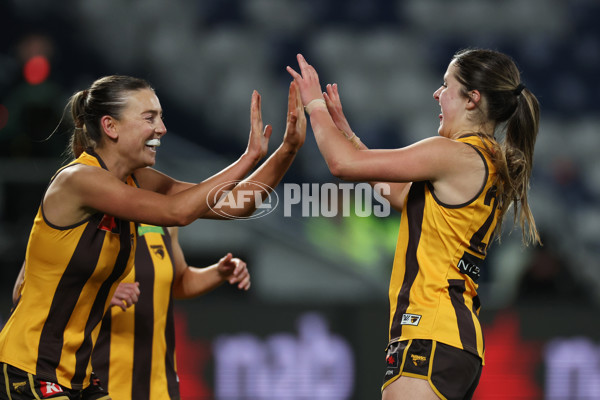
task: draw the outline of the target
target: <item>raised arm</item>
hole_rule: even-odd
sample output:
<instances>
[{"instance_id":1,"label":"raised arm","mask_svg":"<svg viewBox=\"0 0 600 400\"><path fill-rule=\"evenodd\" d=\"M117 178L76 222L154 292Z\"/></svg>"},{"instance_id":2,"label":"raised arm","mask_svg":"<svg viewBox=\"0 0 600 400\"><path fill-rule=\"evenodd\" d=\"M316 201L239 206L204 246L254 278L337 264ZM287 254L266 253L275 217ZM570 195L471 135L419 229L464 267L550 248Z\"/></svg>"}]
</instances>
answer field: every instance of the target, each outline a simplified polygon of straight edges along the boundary
<instances>
[{"instance_id":1,"label":"raised arm","mask_svg":"<svg viewBox=\"0 0 600 400\"><path fill-rule=\"evenodd\" d=\"M355 148L359 150L368 150L368 148L360 139L352 129L343 111L341 100L339 95L338 84L326 84L326 90L323 94L329 113L335 125L347 139L351 141ZM402 209L410 184L405 182L386 182L370 181L369 183L373 186L379 183L383 183L390 188L389 194L381 193L382 196L388 200L393 208L399 211Z\"/></svg>"},{"instance_id":2,"label":"raised arm","mask_svg":"<svg viewBox=\"0 0 600 400\"><path fill-rule=\"evenodd\" d=\"M288 66L287 70L298 83L302 100L306 107L319 149L333 175L345 180L410 183L416 181L431 181L435 187L451 187L449 198L461 197L462 188L460 184L464 175L472 172L475 164L483 171L483 164L475 151L465 144L443 137L431 137L406 147L397 149L370 150L365 148L357 149L340 131L334 122L325 102L316 70L299 53L298 58L300 74ZM408 186L400 190L401 196L394 200L396 206L403 203Z\"/></svg>"},{"instance_id":3,"label":"raised arm","mask_svg":"<svg viewBox=\"0 0 600 400\"><path fill-rule=\"evenodd\" d=\"M136 170L135 176L142 188L134 188L123 183L118 177L103 169L84 165L76 165L63 170L51 184L44 200L44 209L49 221L59 226L67 226L82 221L94 212L102 212L122 219L162 226L184 226L205 215L215 203L209 195L217 185L222 190L232 189L236 182L244 178L268 152L268 143L272 130L271 125L263 126L260 107L260 95L255 91L252 96L251 109L251 127L249 141L246 151L238 160L223 170L198 184L191 184L175 180L150 168Z\"/></svg>"},{"instance_id":4,"label":"raised arm","mask_svg":"<svg viewBox=\"0 0 600 400\"><path fill-rule=\"evenodd\" d=\"M186 261L178 239L178 228L168 228L171 238L173 253L173 262L175 266L175 278L173 286L173 296L176 298L192 298L206 293L216 288L225 282L236 286L241 290L248 290L250 287L250 275L244 262L238 258L234 258L230 252L216 263L208 267L200 268L189 266Z\"/></svg>"},{"instance_id":5,"label":"raised arm","mask_svg":"<svg viewBox=\"0 0 600 400\"><path fill-rule=\"evenodd\" d=\"M292 81L289 88L286 129L282 143L279 147L261 166L232 190L232 195L236 198L237 192L241 190L260 193L262 201L278 185L295 158L298 151L304 143L306 135L306 120L297 83ZM247 217L254 213L258 204L254 201L245 202L239 207L234 207L217 205L219 213L212 210L203 217L221 219L223 214L233 217Z\"/></svg>"}]
</instances>

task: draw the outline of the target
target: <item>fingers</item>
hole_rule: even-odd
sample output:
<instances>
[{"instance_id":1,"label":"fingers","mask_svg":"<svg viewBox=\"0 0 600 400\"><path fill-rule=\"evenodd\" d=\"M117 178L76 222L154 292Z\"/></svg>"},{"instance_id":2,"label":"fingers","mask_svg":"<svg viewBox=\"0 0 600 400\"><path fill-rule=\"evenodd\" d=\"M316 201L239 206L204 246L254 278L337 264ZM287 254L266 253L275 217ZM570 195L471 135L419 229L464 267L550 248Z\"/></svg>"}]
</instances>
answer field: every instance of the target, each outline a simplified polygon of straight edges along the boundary
<instances>
[{"instance_id":1,"label":"fingers","mask_svg":"<svg viewBox=\"0 0 600 400\"><path fill-rule=\"evenodd\" d=\"M294 69L289 66L286 66L286 69L295 80L299 81L299 82L308 78L315 79L318 81L316 71L305 59L302 54L297 54L297 59L299 66L300 73L296 72Z\"/></svg>"},{"instance_id":2,"label":"fingers","mask_svg":"<svg viewBox=\"0 0 600 400\"><path fill-rule=\"evenodd\" d=\"M227 263L233 258L232 253L228 253L223 257L221 258L220 262L223 264Z\"/></svg>"},{"instance_id":3,"label":"fingers","mask_svg":"<svg viewBox=\"0 0 600 400\"><path fill-rule=\"evenodd\" d=\"M302 76L298 73L292 68L289 66L287 66L286 69L295 80L302 80Z\"/></svg>"},{"instance_id":4,"label":"fingers","mask_svg":"<svg viewBox=\"0 0 600 400\"><path fill-rule=\"evenodd\" d=\"M119 307L124 311L129 307L138 302L140 293L139 286L139 281L134 283L120 283L115 291L110 304Z\"/></svg>"},{"instance_id":5,"label":"fingers","mask_svg":"<svg viewBox=\"0 0 600 400\"><path fill-rule=\"evenodd\" d=\"M235 267L231 275L227 279L230 284L237 284L238 289L243 290L248 290L250 287L250 275L245 262L237 258L231 260L235 263Z\"/></svg>"},{"instance_id":6,"label":"fingers","mask_svg":"<svg viewBox=\"0 0 600 400\"><path fill-rule=\"evenodd\" d=\"M337 84L333 83L335 84L328 84L326 87L327 92L327 96L331 99L332 103L340 103L340 101Z\"/></svg>"},{"instance_id":7,"label":"fingers","mask_svg":"<svg viewBox=\"0 0 600 400\"><path fill-rule=\"evenodd\" d=\"M288 113L289 113L295 110L297 105L296 102L297 101L296 94L297 83L295 81L291 81L288 93Z\"/></svg>"},{"instance_id":8,"label":"fingers","mask_svg":"<svg viewBox=\"0 0 600 400\"><path fill-rule=\"evenodd\" d=\"M258 129L259 133L262 129L262 123L261 100L261 96L255 89L252 94L251 105L251 124L254 126L256 123L256 127L261 127Z\"/></svg>"},{"instance_id":9,"label":"fingers","mask_svg":"<svg viewBox=\"0 0 600 400\"><path fill-rule=\"evenodd\" d=\"M272 131L272 126L270 125L266 125L263 132L263 136L267 139L269 139L271 137Z\"/></svg>"}]
</instances>

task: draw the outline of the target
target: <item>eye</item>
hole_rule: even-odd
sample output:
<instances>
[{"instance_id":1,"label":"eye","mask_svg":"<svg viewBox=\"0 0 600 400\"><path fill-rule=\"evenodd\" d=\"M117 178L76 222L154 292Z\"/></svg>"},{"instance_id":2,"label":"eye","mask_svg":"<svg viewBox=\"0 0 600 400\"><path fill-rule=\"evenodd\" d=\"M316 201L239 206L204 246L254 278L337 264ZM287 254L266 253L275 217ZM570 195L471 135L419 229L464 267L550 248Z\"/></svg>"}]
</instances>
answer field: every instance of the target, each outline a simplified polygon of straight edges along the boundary
<instances>
[{"instance_id":1,"label":"eye","mask_svg":"<svg viewBox=\"0 0 600 400\"><path fill-rule=\"evenodd\" d=\"M441 86L445 88L447 88L447 84L444 80L444 82L442 82Z\"/></svg>"}]
</instances>

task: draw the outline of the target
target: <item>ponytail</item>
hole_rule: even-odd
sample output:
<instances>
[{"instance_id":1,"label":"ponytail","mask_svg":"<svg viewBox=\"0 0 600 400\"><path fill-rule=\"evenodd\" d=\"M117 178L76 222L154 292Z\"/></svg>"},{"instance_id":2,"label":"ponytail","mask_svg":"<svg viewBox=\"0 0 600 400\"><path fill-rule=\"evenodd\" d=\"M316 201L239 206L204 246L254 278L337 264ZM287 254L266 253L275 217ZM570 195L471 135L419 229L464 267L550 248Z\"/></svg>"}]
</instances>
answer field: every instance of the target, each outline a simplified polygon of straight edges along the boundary
<instances>
[{"instance_id":1,"label":"ponytail","mask_svg":"<svg viewBox=\"0 0 600 400\"><path fill-rule=\"evenodd\" d=\"M71 109L71 113L74 125L74 129L69 142L68 153L75 159L79 157L88 147L95 147L95 144L93 140L89 138L85 124L85 105L89 91L87 90L80 91L74 94L70 99L68 105Z\"/></svg>"},{"instance_id":2,"label":"ponytail","mask_svg":"<svg viewBox=\"0 0 600 400\"><path fill-rule=\"evenodd\" d=\"M520 225L523 235L523 242L527 245L531 243L541 243L539 235L528 202L528 193L532 171L534 147L539 126L540 113L538 100L521 82L519 70L513 60L505 54L493 50L467 49L456 53L452 59L457 67L456 78L463 86L463 95L467 96L469 90L479 90L485 100L484 105L480 110L482 121L494 121L497 133L504 133L504 140L500 142L492 141L492 148L486 147L498 174L496 184L499 203L500 217L496 226L496 237L500 237L503 218L510 207L514 207L514 222Z\"/></svg>"},{"instance_id":3,"label":"ponytail","mask_svg":"<svg viewBox=\"0 0 600 400\"><path fill-rule=\"evenodd\" d=\"M513 222L520 224L523 235L523 243L528 244L541 242L528 201L528 192L530 185L530 178L532 171L534 147L539 126L539 104L536 98L529 90L525 89L518 97L516 110L506 123L506 129L504 145L504 152L506 161L507 177L507 185L505 185L501 206L501 215L504 215L510 206L514 205L514 215Z\"/></svg>"}]
</instances>

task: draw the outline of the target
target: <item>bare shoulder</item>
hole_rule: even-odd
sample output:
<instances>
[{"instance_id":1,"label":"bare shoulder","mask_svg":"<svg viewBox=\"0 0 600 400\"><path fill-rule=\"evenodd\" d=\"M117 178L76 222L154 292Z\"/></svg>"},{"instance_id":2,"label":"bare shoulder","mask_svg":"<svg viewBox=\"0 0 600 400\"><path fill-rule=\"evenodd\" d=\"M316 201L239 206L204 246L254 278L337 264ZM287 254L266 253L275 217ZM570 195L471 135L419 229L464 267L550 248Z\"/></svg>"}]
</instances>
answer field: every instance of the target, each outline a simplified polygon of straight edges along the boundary
<instances>
[{"instance_id":1,"label":"bare shoulder","mask_svg":"<svg viewBox=\"0 0 600 400\"><path fill-rule=\"evenodd\" d=\"M446 139L449 143L447 149L453 149L447 152L445 167L443 171L438 177L439 178L432 181L437 198L447 204L453 205L462 204L472 200L485 184L486 174L486 169L485 162L480 153L473 147L463 142L455 140Z\"/></svg>"},{"instance_id":2,"label":"bare shoulder","mask_svg":"<svg viewBox=\"0 0 600 400\"><path fill-rule=\"evenodd\" d=\"M103 180L110 179L111 174L101 168L80 164L76 164L64 169L57 174L49 186L43 200L44 215L48 221L57 226L69 226L81 222L95 212L85 206L83 193L96 186L103 185Z\"/></svg>"}]
</instances>

